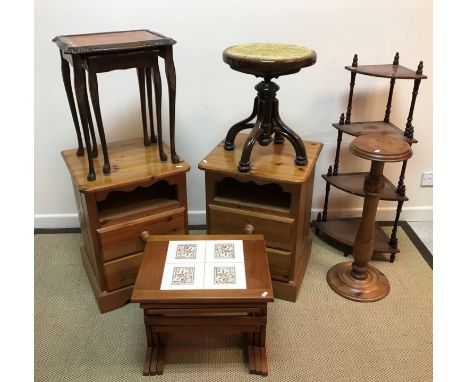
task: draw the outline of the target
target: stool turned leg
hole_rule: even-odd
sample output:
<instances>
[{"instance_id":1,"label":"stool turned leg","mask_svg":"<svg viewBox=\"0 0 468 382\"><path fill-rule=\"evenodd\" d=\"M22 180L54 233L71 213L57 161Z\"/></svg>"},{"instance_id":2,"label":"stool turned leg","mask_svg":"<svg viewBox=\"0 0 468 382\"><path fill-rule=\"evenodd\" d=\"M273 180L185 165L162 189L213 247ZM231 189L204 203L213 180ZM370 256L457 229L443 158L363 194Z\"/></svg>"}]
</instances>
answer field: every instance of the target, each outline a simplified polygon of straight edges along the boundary
<instances>
[{"instance_id":1,"label":"stool turned leg","mask_svg":"<svg viewBox=\"0 0 468 382\"><path fill-rule=\"evenodd\" d=\"M246 140L242 152L240 161L238 165L238 170L241 172L247 172L251 169L250 160L250 156L254 145L257 140L263 133L262 126L264 115L263 110L265 105L261 104L259 106L259 112L257 120L254 126Z\"/></svg>"},{"instance_id":2,"label":"stool turned leg","mask_svg":"<svg viewBox=\"0 0 468 382\"><path fill-rule=\"evenodd\" d=\"M302 166L307 164L308 162L307 156L306 152L305 147L300 137L290 128L282 121L279 115L279 103L277 99L275 99L274 104L274 122L280 127L275 129L275 138L277 133L280 134L290 141L294 148L296 153L296 157L295 161L296 165Z\"/></svg>"},{"instance_id":3,"label":"stool turned leg","mask_svg":"<svg viewBox=\"0 0 468 382\"><path fill-rule=\"evenodd\" d=\"M75 128L76 133L78 142L78 148L76 154L78 156L84 156L84 149L80 129L75 103L73 96L72 85L71 87L70 69L69 64L67 60L63 58L62 53L60 51L61 65L61 69L63 81L73 121Z\"/></svg>"},{"instance_id":4,"label":"stool turned leg","mask_svg":"<svg viewBox=\"0 0 468 382\"><path fill-rule=\"evenodd\" d=\"M90 66L88 62L89 71L88 78L88 85L90 90L90 94L95 116L104 159L103 172L105 174L110 174L110 166L109 159L106 142L105 134L101 116L99 99L98 90L98 85L96 73L92 68L92 63Z\"/></svg>"},{"instance_id":5,"label":"stool turned leg","mask_svg":"<svg viewBox=\"0 0 468 382\"><path fill-rule=\"evenodd\" d=\"M153 78L155 94L156 112L156 119L158 139L158 145L160 160L165 161L167 160L167 156L164 151L163 146L162 132L161 113L161 99L162 95L161 78L159 70L158 58L157 57L155 63L153 67Z\"/></svg>"},{"instance_id":6,"label":"stool turned leg","mask_svg":"<svg viewBox=\"0 0 468 382\"><path fill-rule=\"evenodd\" d=\"M151 81L152 77L152 72L151 67L147 67L146 69L145 67L146 77L146 81L148 104L148 111L150 123L150 137L151 143L157 143L157 139L155 135L154 125L153 118L153 112L152 91L152 85Z\"/></svg>"},{"instance_id":7,"label":"stool turned leg","mask_svg":"<svg viewBox=\"0 0 468 382\"><path fill-rule=\"evenodd\" d=\"M88 161L88 170L87 181L94 181L96 178L93 161L90 138L89 133L88 124L87 99L85 79L85 74L84 70L81 66L79 59L74 57L73 59L74 77L74 84L78 106L83 133L85 141L87 157Z\"/></svg>"},{"instance_id":8,"label":"stool turned leg","mask_svg":"<svg viewBox=\"0 0 468 382\"><path fill-rule=\"evenodd\" d=\"M254 100L254 104L252 112L250 116L233 125L229 130L226 136L224 145L224 149L230 151L234 149L234 142L236 137L239 132L245 129L253 127L253 124L248 123L257 115L258 107L258 96L256 96Z\"/></svg>"},{"instance_id":9,"label":"stool turned leg","mask_svg":"<svg viewBox=\"0 0 468 382\"><path fill-rule=\"evenodd\" d=\"M280 133L279 134L278 130L280 127L279 125L275 124L274 127L275 132L274 137L274 143L277 144L283 144L285 140L284 136Z\"/></svg>"},{"instance_id":10,"label":"stool turned leg","mask_svg":"<svg viewBox=\"0 0 468 382\"><path fill-rule=\"evenodd\" d=\"M169 111L170 133L170 139L171 159L172 163L179 163L180 161L175 149L175 111L176 89L176 74L173 59L173 53L172 46L167 47L165 57L165 65L166 77L168 85L169 97Z\"/></svg>"},{"instance_id":11,"label":"stool turned leg","mask_svg":"<svg viewBox=\"0 0 468 382\"><path fill-rule=\"evenodd\" d=\"M150 147L151 143L148 136L146 118L146 107L145 84L145 69L143 68L137 68L137 73L139 85L140 100L141 108L141 112L143 128L144 145Z\"/></svg>"}]
</instances>

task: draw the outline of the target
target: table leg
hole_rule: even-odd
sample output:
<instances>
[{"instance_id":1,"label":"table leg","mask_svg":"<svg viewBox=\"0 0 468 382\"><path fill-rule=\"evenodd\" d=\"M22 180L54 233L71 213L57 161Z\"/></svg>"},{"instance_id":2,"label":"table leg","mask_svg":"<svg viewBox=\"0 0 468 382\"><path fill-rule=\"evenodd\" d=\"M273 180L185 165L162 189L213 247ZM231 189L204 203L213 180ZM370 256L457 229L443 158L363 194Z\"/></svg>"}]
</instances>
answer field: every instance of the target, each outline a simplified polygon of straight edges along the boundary
<instances>
[{"instance_id":1,"label":"table leg","mask_svg":"<svg viewBox=\"0 0 468 382\"><path fill-rule=\"evenodd\" d=\"M250 331L247 335L248 339L248 345L247 349L248 351L248 355L249 373L254 374L255 374L256 370L255 358L254 343L254 333Z\"/></svg>"},{"instance_id":2,"label":"table leg","mask_svg":"<svg viewBox=\"0 0 468 382\"><path fill-rule=\"evenodd\" d=\"M150 147L151 143L148 136L146 118L146 107L145 84L145 69L143 68L137 68L137 73L139 85L141 112L143 128L144 145Z\"/></svg>"},{"instance_id":3,"label":"table leg","mask_svg":"<svg viewBox=\"0 0 468 382\"><path fill-rule=\"evenodd\" d=\"M110 172L110 165L105 135L100 108L97 77L96 72L92 69L92 65L88 65L89 69L88 76L88 84L92 103L96 121L100 140L104 158L103 173L108 175ZM89 117L91 121L91 114Z\"/></svg>"},{"instance_id":4,"label":"table leg","mask_svg":"<svg viewBox=\"0 0 468 382\"><path fill-rule=\"evenodd\" d=\"M173 53L172 46L166 47L165 58L165 68L167 81L168 85L169 99L169 111L170 133L170 139L171 159L172 163L179 163L180 161L175 149L175 110L176 88L176 74L173 59Z\"/></svg>"},{"instance_id":5,"label":"table leg","mask_svg":"<svg viewBox=\"0 0 468 382\"><path fill-rule=\"evenodd\" d=\"M167 335L166 333L158 333L158 338L159 344L157 360L156 369L156 374L161 375L163 374L164 362L166 345Z\"/></svg>"},{"instance_id":6,"label":"table leg","mask_svg":"<svg viewBox=\"0 0 468 382\"><path fill-rule=\"evenodd\" d=\"M258 375L267 376L268 372L266 352L266 325L261 325L257 331L247 333L247 350L249 369L249 373ZM260 311L260 316L266 316L266 307L262 307ZM249 316L255 316L255 314L249 314Z\"/></svg>"},{"instance_id":7,"label":"table leg","mask_svg":"<svg viewBox=\"0 0 468 382\"><path fill-rule=\"evenodd\" d=\"M148 111L150 123L150 137L151 143L157 143L157 138L155 135L153 117L153 112L152 91L152 71L151 67L147 67L146 69L145 67L146 77L146 81L148 104Z\"/></svg>"},{"instance_id":8,"label":"table leg","mask_svg":"<svg viewBox=\"0 0 468 382\"><path fill-rule=\"evenodd\" d=\"M97 158L98 154L97 142L96 139L92 117L91 111L89 103L89 99L87 90L85 76L86 78L86 71L84 74L85 87L85 91L86 107L88 119L88 125L90 133L92 145L92 152L93 158Z\"/></svg>"},{"instance_id":9,"label":"table leg","mask_svg":"<svg viewBox=\"0 0 468 382\"><path fill-rule=\"evenodd\" d=\"M143 375L146 376L150 375L150 368L152 360L152 356L153 348L152 346L148 346L146 350L144 364L143 371Z\"/></svg>"},{"instance_id":10,"label":"table leg","mask_svg":"<svg viewBox=\"0 0 468 382\"><path fill-rule=\"evenodd\" d=\"M63 81L73 121L75 128L76 133L78 142L78 148L76 154L78 156L84 156L84 149L80 129L77 113L74 100L71 82L70 73L70 69L69 64L67 60L63 58L61 50L60 52L61 64L61 69Z\"/></svg>"},{"instance_id":11,"label":"table leg","mask_svg":"<svg viewBox=\"0 0 468 382\"><path fill-rule=\"evenodd\" d=\"M167 156L164 152L163 145L162 132L161 109L162 88L161 85L161 78L159 68L158 59L157 57L155 63L153 67L153 78L155 94L156 112L156 119L158 139L158 145L160 160L165 161L167 160Z\"/></svg>"},{"instance_id":12,"label":"table leg","mask_svg":"<svg viewBox=\"0 0 468 382\"><path fill-rule=\"evenodd\" d=\"M74 77L74 82L76 95L80 117L83 132L85 141L87 155L88 161L88 173L87 180L92 181L96 179L91 148L88 126L87 99L85 79L85 72L80 63L78 58L74 57L73 59Z\"/></svg>"}]
</instances>

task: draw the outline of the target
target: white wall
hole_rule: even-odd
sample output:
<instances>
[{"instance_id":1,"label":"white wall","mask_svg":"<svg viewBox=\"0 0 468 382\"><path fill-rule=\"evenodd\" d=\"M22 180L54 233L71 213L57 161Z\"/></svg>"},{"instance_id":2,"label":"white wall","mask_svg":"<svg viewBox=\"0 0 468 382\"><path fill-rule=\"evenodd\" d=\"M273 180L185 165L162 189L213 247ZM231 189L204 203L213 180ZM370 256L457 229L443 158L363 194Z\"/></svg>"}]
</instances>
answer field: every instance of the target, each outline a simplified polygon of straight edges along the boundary
<instances>
[{"instance_id":1,"label":"white wall","mask_svg":"<svg viewBox=\"0 0 468 382\"><path fill-rule=\"evenodd\" d=\"M35 227L70 227L79 226L70 179L60 154L61 150L76 147L76 140L72 120L62 82L58 49L51 39L58 35L146 28L176 39L174 57L177 74L176 133L177 153L193 166L188 175L190 224L204 224L204 173L197 168L198 162L222 139L230 125L250 114L257 78L231 70L221 59L223 49L233 44L251 42L281 42L302 45L314 49L318 55L317 64L296 74L278 78L281 117L304 139L322 141L325 145L317 165L313 203L314 217L323 204L325 184L320 176L332 162L336 145L336 131L331 125L346 108L350 74L343 67L351 64L353 53L358 53L360 64L391 63L395 52L399 51L401 65L415 69L420 60L424 60L424 71L430 78L422 82L414 115L415 137L421 142L413 146L415 156L409 161L406 176L407 194L411 200L405 204L402 218L409 220L432 220L432 188L421 188L419 184L422 171L432 171L432 3L424 0L301 1L275 2L265 0L245 1L149 1L84 0L73 2L54 0L35 0ZM137 78L135 70L117 71L99 75L101 108L108 142L142 135ZM385 109L389 80L357 76L352 120L382 119ZM411 97L413 82L400 80L396 83L391 121L404 128ZM329 215L356 215L362 206L362 199L332 189ZM366 171L370 163L349 155L346 148L351 138L344 136L342 154L343 170ZM380 202L379 219L393 219L395 203ZM398 180L400 165L388 164L384 173L393 180ZM167 138L167 94L163 92L164 127Z\"/></svg>"}]
</instances>

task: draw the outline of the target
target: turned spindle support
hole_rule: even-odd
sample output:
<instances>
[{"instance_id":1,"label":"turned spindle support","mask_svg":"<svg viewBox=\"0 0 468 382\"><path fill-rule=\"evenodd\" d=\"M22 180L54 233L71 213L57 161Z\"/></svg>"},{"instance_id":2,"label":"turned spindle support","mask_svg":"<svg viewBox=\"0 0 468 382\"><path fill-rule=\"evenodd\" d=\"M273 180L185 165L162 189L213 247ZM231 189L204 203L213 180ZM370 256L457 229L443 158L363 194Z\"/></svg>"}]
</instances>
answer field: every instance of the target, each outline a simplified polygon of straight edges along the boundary
<instances>
[{"instance_id":1,"label":"turned spindle support","mask_svg":"<svg viewBox=\"0 0 468 382\"><path fill-rule=\"evenodd\" d=\"M351 122L351 116L352 104L353 94L355 82L356 72L353 71L352 73L351 71L350 89L347 109L345 123L348 124ZM357 67L358 65L358 57L356 53L353 58L352 67Z\"/></svg>"}]
</instances>

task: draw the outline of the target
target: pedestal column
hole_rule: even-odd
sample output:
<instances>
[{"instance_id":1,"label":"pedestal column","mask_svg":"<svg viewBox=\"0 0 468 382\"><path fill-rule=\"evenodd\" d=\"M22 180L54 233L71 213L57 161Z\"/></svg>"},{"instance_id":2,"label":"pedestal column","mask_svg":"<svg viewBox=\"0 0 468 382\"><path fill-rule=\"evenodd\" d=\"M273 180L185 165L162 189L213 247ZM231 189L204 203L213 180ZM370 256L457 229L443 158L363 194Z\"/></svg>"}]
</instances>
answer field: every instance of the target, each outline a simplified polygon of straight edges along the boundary
<instances>
[{"instance_id":1,"label":"pedestal column","mask_svg":"<svg viewBox=\"0 0 468 382\"><path fill-rule=\"evenodd\" d=\"M370 172L365 181L364 186L365 194L363 210L359 228L354 242L353 251L354 262L346 262L335 265L328 271L327 282L334 291L345 298L361 302L372 302L382 299L387 296L390 290L390 284L385 275L376 268L368 264L374 251L375 219L381 192L384 186L383 170L385 162L396 162L406 160L412 156L412 152L408 143L402 139L393 136L382 134L369 134L355 138L350 145L350 151L358 156L372 161Z\"/></svg>"}]
</instances>

